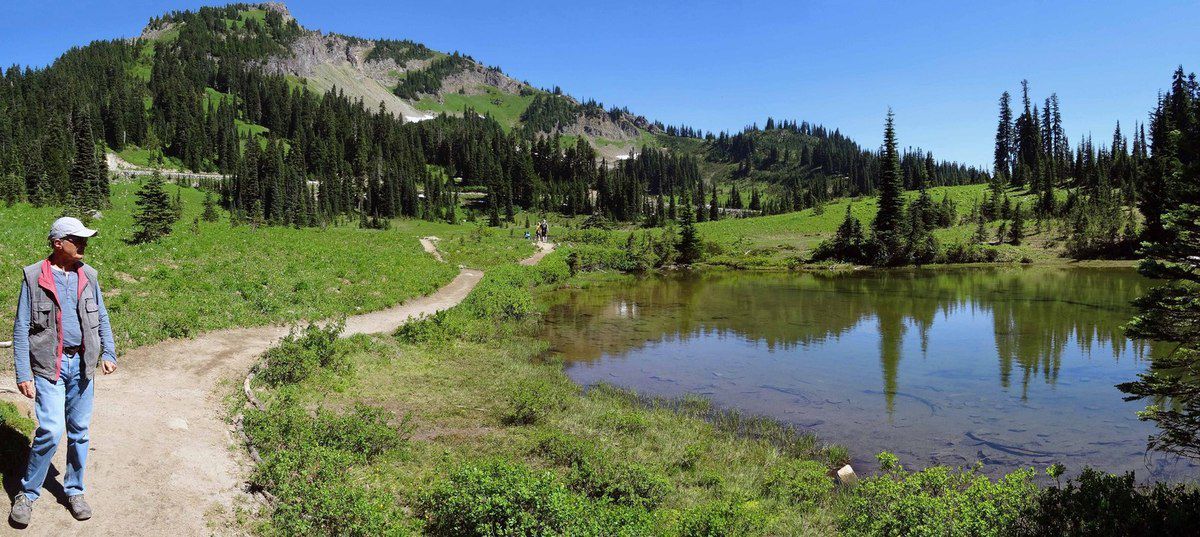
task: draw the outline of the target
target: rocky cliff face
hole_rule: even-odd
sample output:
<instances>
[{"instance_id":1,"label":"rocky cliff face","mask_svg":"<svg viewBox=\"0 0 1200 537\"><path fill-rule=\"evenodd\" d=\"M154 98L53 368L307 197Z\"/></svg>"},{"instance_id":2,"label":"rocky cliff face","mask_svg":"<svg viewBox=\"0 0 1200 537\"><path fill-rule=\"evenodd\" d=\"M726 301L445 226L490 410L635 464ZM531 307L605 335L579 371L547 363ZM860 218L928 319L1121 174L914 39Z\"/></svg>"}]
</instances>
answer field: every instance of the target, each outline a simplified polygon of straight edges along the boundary
<instances>
[{"instance_id":1,"label":"rocky cliff face","mask_svg":"<svg viewBox=\"0 0 1200 537\"><path fill-rule=\"evenodd\" d=\"M607 113L585 113L580 114L574 125L561 129L563 134L568 134L580 136L600 137L613 140L627 140L639 137L644 129L652 132L658 130L646 118L622 112L618 114L615 118Z\"/></svg>"},{"instance_id":2,"label":"rocky cliff face","mask_svg":"<svg viewBox=\"0 0 1200 537\"><path fill-rule=\"evenodd\" d=\"M474 61L469 68L449 76L442 81L442 90L436 95L440 97L450 93L462 93L470 95L485 93L479 86L483 85L494 86L504 93L516 94L527 87L525 84L509 77L499 70L486 67Z\"/></svg>"}]
</instances>

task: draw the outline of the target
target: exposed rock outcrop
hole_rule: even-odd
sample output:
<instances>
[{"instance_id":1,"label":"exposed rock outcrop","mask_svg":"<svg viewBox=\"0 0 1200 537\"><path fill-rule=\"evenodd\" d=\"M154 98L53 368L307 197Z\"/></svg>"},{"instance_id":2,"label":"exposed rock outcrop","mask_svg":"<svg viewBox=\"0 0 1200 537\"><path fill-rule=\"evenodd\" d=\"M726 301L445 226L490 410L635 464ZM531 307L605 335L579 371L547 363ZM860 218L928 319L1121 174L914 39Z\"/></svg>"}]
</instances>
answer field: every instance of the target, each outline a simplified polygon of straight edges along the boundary
<instances>
[{"instance_id":1,"label":"exposed rock outcrop","mask_svg":"<svg viewBox=\"0 0 1200 537\"><path fill-rule=\"evenodd\" d=\"M269 72L295 76L305 80L310 90L321 94L336 87L350 97L362 100L365 105L374 107L382 103L387 111L411 121L418 121L431 118L432 114L418 110L411 104L393 94L391 89L396 83L395 74L411 69L423 68L429 62L414 60L401 67L392 59L367 62L366 58L374 46L373 41L333 34L324 34L319 31L306 31L291 44L289 54L275 56L269 59L263 67Z\"/></svg>"},{"instance_id":2,"label":"exposed rock outcrop","mask_svg":"<svg viewBox=\"0 0 1200 537\"><path fill-rule=\"evenodd\" d=\"M485 93L481 86L494 86L504 93L516 94L527 87L524 83L518 81L506 75L498 69L489 68L473 62L470 67L447 77L442 82L442 88L438 96L459 92L470 95Z\"/></svg>"}]
</instances>

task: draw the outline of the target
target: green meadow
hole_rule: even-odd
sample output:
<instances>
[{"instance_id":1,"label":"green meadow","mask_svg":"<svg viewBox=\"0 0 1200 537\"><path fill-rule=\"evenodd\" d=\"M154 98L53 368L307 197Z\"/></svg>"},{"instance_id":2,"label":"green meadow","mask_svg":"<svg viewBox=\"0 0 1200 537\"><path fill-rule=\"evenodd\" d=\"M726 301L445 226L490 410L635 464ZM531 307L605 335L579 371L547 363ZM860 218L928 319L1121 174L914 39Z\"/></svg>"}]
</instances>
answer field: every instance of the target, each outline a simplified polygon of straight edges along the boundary
<instances>
[{"instance_id":1,"label":"green meadow","mask_svg":"<svg viewBox=\"0 0 1200 537\"><path fill-rule=\"evenodd\" d=\"M130 245L125 242L132 235L135 183L114 183L111 207L91 224L101 233L90 242L85 260L100 272L106 304L111 315L119 349L230 327L293 322L385 308L409 298L432 292L455 277L458 264L474 266L497 259L516 260L533 252L532 246L515 236L469 224L453 225L398 219L389 230L363 230L349 224L310 229L231 225L225 212L217 222L198 221L205 195L198 190L168 185L170 194L180 193L184 211L172 234L155 244ZM19 204L0 210L0 263L9 268L10 283L0 286L0 303L15 305L19 286L19 268L45 257L48 252L45 236L51 222L62 214L62 209ZM429 235L440 236L452 264L437 262L422 250L417 238ZM0 309L0 340L10 339L14 308Z\"/></svg>"}]
</instances>

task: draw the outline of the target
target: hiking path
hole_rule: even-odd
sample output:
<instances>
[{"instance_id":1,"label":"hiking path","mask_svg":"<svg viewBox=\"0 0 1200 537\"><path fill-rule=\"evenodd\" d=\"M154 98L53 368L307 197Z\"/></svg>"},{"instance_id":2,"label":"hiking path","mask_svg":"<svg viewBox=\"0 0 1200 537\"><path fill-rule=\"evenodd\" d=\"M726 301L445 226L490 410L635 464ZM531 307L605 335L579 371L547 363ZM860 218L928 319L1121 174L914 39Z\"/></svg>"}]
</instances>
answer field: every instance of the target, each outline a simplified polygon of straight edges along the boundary
<instances>
[{"instance_id":1,"label":"hiking path","mask_svg":"<svg viewBox=\"0 0 1200 537\"><path fill-rule=\"evenodd\" d=\"M226 401L261 355L289 333L289 326L262 326L214 331L189 339L176 339L132 349L120 356L120 368L115 374L98 378L90 434L90 451L85 479L87 497L96 515L90 520L79 522L71 518L61 486L65 464L65 441L59 446L43 494L35 504L31 525L21 530L7 521L9 502L3 504L5 523L0 526L0 535L215 535L241 532L231 521L239 507L250 511L258 504L244 489L252 464L229 419ZM346 318L345 335L391 332L411 319L453 307L463 300L484 276L482 271L463 268L452 281L430 295L413 299L391 308ZM32 402L13 393L12 379L0 379L4 400L15 401L27 412ZM532 266L553 249L554 244L540 243L538 252L520 263ZM440 260L434 240L421 239L422 248ZM5 483L9 498L16 483Z\"/></svg>"}]
</instances>

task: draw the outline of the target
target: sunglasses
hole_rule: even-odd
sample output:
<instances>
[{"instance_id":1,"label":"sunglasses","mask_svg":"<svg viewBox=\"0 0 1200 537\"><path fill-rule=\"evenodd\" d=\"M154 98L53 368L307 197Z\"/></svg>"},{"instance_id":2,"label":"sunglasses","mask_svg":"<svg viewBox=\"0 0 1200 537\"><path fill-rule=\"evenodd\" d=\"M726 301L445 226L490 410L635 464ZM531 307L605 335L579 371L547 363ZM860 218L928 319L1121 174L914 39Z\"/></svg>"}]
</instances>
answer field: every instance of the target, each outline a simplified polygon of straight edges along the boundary
<instances>
[{"instance_id":1,"label":"sunglasses","mask_svg":"<svg viewBox=\"0 0 1200 537\"><path fill-rule=\"evenodd\" d=\"M72 236L66 236L62 239L72 243L78 246L86 246L88 242L88 238L84 237Z\"/></svg>"}]
</instances>

